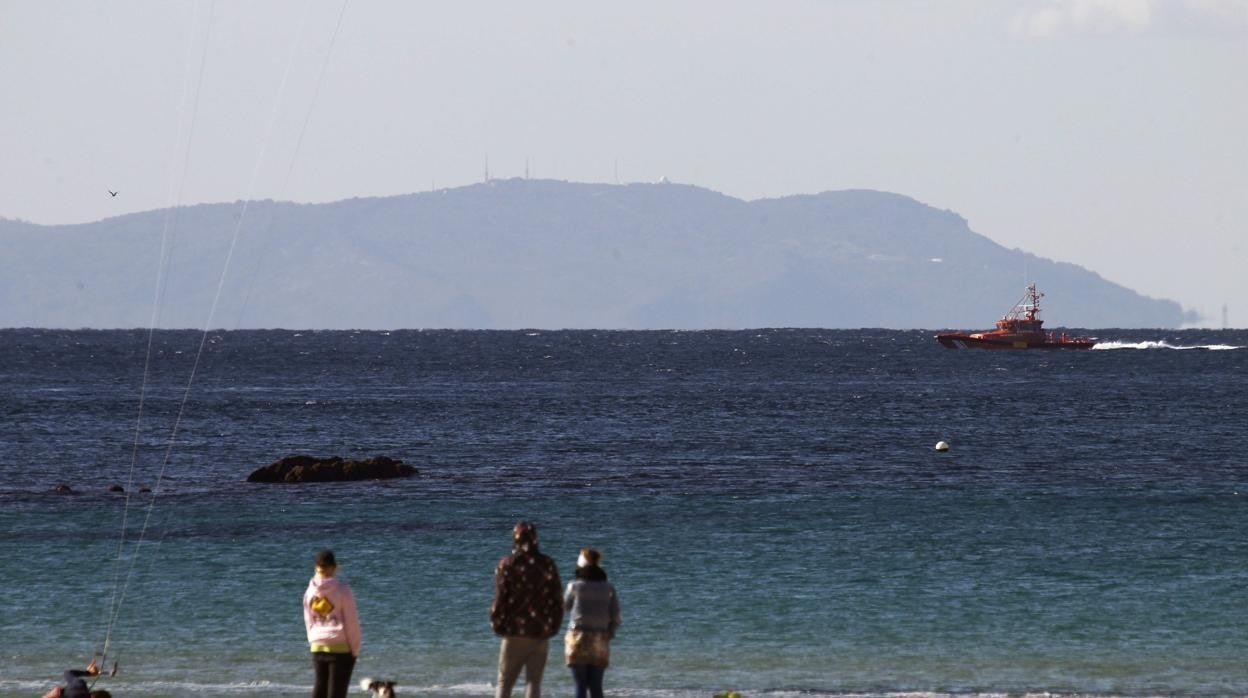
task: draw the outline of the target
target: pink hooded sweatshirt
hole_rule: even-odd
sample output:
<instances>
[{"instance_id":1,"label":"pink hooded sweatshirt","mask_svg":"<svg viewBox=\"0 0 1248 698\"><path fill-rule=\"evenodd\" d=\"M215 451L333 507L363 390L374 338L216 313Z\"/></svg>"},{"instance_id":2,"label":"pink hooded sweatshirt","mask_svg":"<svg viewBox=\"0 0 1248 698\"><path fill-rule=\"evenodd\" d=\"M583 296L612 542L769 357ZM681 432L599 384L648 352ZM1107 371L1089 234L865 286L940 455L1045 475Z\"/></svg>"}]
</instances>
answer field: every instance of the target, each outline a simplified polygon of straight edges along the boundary
<instances>
[{"instance_id":1,"label":"pink hooded sweatshirt","mask_svg":"<svg viewBox=\"0 0 1248 698\"><path fill-rule=\"evenodd\" d=\"M313 652L348 652L354 656L360 656L361 634L358 613L353 594L349 586L335 577L323 577L316 574L310 581L303 598L303 608L307 638Z\"/></svg>"}]
</instances>

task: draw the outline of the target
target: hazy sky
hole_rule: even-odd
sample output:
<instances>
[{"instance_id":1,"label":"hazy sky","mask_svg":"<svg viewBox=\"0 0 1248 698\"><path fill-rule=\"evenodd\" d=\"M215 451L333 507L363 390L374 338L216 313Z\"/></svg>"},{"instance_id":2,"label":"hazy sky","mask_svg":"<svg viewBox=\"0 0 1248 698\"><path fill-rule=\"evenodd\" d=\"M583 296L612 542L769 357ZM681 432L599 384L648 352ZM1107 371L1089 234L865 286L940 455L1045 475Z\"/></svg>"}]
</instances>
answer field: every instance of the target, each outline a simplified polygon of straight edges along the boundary
<instances>
[{"instance_id":1,"label":"hazy sky","mask_svg":"<svg viewBox=\"0 0 1248 698\"><path fill-rule=\"evenodd\" d=\"M673 180L749 199L853 188L894 191L965 216L973 229L1004 245L1084 266L1147 295L1174 299L1221 327L1224 303L1232 326L1248 327L1248 0L837 0L777 2L404 2L379 0L90 2L0 0L0 216L44 223L81 222L172 205L263 198L318 202L472 184L485 176L529 176L593 182Z\"/></svg>"}]
</instances>

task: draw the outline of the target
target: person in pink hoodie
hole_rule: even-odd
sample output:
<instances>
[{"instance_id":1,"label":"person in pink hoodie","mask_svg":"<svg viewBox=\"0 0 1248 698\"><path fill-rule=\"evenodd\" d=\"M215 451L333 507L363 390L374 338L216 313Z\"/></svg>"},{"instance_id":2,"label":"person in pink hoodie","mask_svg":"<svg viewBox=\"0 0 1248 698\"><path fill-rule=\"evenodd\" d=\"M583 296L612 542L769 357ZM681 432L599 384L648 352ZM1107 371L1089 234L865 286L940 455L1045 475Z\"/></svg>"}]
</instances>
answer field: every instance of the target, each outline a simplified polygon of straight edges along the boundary
<instances>
[{"instance_id":1,"label":"person in pink hoodie","mask_svg":"<svg viewBox=\"0 0 1248 698\"><path fill-rule=\"evenodd\" d=\"M358 613L353 593L348 585L336 577L337 563L332 550L320 550L315 557L315 572L303 596L303 610L307 637L311 650L315 679L312 698L346 698L352 672L361 648L361 634Z\"/></svg>"}]
</instances>

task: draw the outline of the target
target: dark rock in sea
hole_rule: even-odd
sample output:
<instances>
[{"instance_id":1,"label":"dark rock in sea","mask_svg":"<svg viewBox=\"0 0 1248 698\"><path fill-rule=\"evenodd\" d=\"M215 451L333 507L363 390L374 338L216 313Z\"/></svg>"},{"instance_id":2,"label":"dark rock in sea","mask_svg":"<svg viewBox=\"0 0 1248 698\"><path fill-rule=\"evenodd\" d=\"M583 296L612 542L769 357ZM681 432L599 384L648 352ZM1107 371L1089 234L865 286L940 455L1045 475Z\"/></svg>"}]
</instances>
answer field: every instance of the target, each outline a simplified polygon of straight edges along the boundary
<instances>
[{"instance_id":1,"label":"dark rock in sea","mask_svg":"<svg viewBox=\"0 0 1248 698\"><path fill-rule=\"evenodd\" d=\"M417 469L398 460L383 456L376 456L362 460L346 460L339 457L317 458L305 455L297 455L287 457L253 471L247 478L247 482L292 483L315 482L334 482L407 477L417 475Z\"/></svg>"},{"instance_id":2,"label":"dark rock in sea","mask_svg":"<svg viewBox=\"0 0 1248 698\"><path fill-rule=\"evenodd\" d=\"M63 483L58 483L53 489L56 493L71 494L76 494L75 490L67 484Z\"/></svg>"},{"instance_id":3,"label":"dark rock in sea","mask_svg":"<svg viewBox=\"0 0 1248 698\"><path fill-rule=\"evenodd\" d=\"M152 490L148 487L144 486L139 489L140 494L141 493L151 493Z\"/></svg>"},{"instance_id":4,"label":"dark rock in sea","mask_svg":"<svg viewBox=\"0 0 1248 698\"><path fill-rule=\"evenodd\" d=\"M112 484L108 489L109 492L120 493L124 493L124 487L118 484Z\"/></svg>"}]
</instances>

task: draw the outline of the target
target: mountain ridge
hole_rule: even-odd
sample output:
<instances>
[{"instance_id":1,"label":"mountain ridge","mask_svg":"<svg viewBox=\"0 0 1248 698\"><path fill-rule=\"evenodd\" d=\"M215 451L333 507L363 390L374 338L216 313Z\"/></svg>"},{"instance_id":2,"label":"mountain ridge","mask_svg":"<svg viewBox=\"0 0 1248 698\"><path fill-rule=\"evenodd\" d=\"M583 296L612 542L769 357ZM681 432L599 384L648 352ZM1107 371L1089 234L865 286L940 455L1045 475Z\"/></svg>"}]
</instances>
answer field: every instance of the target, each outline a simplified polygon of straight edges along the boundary
<instances>
[{"instance_id":1,"label":"mountain ridge","mask_svg":"<svg viewBox=\"0 0 1248 698\"><path fill-rule=\"evenodd\" d=\"M692 185L667 183L622 185L511 178L443 190L311 204L260 200L250 202L240 228L243 201L136 212L87 223L48 226L0 218L0 240L8 252L0 262L0 326L83 328L148 327L159 287L157 327L331 329L464 328L725 329L780 327L976 328L990 326L1033 280L1048 294L1045 318L1052 327L1176 327L1192 317L1173 301L1148 298L1077 266L1005 248L971 229L964 217L896 193L856 189L747 201ZM235 229L240 234L211 324L208 317ZM167 266L161 263L161 235L168 225Z\"/></svg>"}]
</instances>

